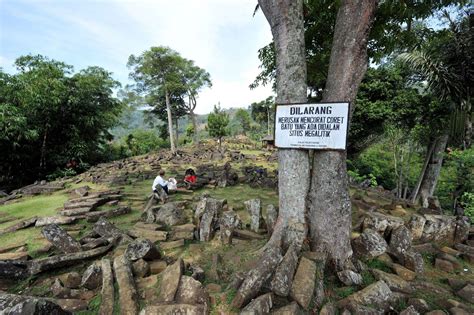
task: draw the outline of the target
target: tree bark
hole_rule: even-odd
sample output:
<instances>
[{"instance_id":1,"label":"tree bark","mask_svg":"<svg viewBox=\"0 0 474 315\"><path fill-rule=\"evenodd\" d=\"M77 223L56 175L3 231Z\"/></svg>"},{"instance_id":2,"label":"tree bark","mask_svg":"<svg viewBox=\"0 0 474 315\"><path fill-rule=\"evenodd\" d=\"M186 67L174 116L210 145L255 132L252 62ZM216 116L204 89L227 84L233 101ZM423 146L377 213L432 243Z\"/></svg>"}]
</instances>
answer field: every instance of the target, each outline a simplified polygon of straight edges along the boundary
<instances>
[{"instance_id":1,"label":"tree bark","mask_svg":"<svg viewBox=\"0 0 474 315\"><path fill-rule=\"evenodd\" d=\"M420 202L423 207L428 207L428 198L433 196L437 183L441 169L444 157L444 152L446 148L449 137L449 135L445 134L436 139L433 151L428 163L421 182L419 193Z\"/></svg>"},{"instance_id":2,"label":"tree bark","mask_svg":"<svg viewBox=\"0 0 474 315\"><path fill-rule=\"evenodd\" d=\"M179 123L178 118L175 118L174 129L175 127L175 143L176 147L178 146L179 142Z\"/></svg>"},{"instance_id":3,"label":"tree bark","mask_svg":"<svg viewBox=\"0 0 474 315\"><path fill-rule=\"evenodd\" d=\"M434 139L429 145L429 149L428 147L427 150L424 163L421 171L416 185L410 197L410 202L415 203L418 196L421 185L422 182L429 162L431 158L432 153L434 149L436 142Z\"/></svg>"},{"instance_id":4,"label":"tree bark","mask_svg":"<svg viewBox=\"0 0 474 315\"><path fill-rule=\"evenodd\" d=\"M189 98L189 112L191 119L193 127L194 132L193 135L193 143L196 143L198 139L198 135L196 117L194 111L196 107L196 100L194 96L190 95Z\"/></svg>"},{"instance_id":5,"label":"tree bark","mask_svg":"<svg viewBox=\"0 0 474 315\"><path fill-rule=\"evenodd\" d=\"M173 123L172 118L171 107L170 103L168 90L166 88L165 92L166 108L167 112L168 124L168 129L170 141L171 150L174 155L176 152L176 148L175 143L173 137Z\"/></svg>"},{"instance_id":6,"label":"tree bark","mask_svg":"<svg viewBox=\"0 0 474 315\"><path fill-rule=\"evenodd\" d=\"M313 170L309 200L310 238L313 250L322 250L328 254L328 258L336 269L342 269L343 265L352 255L352 251L350 243L351 223L351 205L348 187L346 165L346 151L314 151ZM368 36L377 4L377 0L359 0L353 1L345 0L338 11L332 48L327 82L323 97L323 102L354 101L360 83L366 71L368 62L367 51ZM351 114L355 104L351 103Z\"/></svg>"},{"instance_id":7,"label":"tree bark","mask_svg":"<svg viewBox=\"0 0 474 315\"><path fill-rule=\"evenodd\" d=\"M270 25L275 44L277 71L276 79L277 93L276 104L288 103L299 103L307 101L306 68L304 37L303 6L303 0L285 0L279 1L259 0L259 4ZM309 187L309 159L307 150L285 149L279 149L278 155L279 161L279 215L269 245L282 245L286 249L292 242L301 245L307 234L307 228L305 222L306 199Z\"/></svg>"}]
</instances>

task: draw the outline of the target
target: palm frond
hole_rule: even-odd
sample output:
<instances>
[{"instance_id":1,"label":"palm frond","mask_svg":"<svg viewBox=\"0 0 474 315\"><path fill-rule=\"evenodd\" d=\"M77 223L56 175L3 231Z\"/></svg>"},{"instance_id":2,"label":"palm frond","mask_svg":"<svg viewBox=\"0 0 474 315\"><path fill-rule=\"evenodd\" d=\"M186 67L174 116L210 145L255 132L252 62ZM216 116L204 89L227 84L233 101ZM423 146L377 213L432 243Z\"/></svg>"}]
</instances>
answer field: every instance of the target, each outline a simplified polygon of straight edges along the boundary
<instances>
[{"instance_id":1,"label":"palm frond","mask_svg":"<svg viewBox=\"0 0 474 315\"><path fill-rule=\"evenodd\" d=\"M431 58L429 54L419 51L412 51L414 52L400 54L397 58L420 74L427 82L429 90L441 100L444 101L450 98L450 96L458 94L462 88L460 85L461 80L453 73L441 62L435 60L435 58Z\"/></svg>"}]
</instances>

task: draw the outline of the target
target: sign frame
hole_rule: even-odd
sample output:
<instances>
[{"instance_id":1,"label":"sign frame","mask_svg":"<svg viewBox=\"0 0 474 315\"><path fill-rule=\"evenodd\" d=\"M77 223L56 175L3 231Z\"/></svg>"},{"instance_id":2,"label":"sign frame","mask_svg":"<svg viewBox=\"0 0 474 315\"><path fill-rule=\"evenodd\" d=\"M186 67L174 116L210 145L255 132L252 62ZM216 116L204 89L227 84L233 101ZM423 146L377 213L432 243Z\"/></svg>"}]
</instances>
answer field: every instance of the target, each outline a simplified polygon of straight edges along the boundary
<instances>
[{"instance_id":1,"label":"sign frame","mask_svg":"<svg viewBox=\"0 0 474 315\"><path fill-rule=\"evenodd\" d=\"M330 151L347 151L348 136L350 124L350 117L352 102L346 101L329 101L327 102L321 102L311 103L307 102L291 103L275 103L274 121L273 128L274 144L276 148L281 149L309 150ZM296 147L281 147L277 145L276 138L277 108L280 106L308 105L312 105L312 104L316 105L333 104L340 104L342 103L347 104L347 125L345 137L345 149L327 148L318 148Z\"/></svg>"}]
</instances>

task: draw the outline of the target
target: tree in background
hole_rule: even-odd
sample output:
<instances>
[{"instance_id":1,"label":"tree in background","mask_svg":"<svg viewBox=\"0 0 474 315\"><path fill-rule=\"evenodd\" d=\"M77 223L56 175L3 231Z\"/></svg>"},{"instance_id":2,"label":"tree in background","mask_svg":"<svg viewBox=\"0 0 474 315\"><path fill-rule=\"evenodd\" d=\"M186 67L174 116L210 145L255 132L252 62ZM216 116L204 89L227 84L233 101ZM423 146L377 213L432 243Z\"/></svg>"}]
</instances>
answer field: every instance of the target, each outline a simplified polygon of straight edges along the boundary
<instances>
[{"instance_id":1,"label":"tree in background","mask_svg":"<svg viewBox=\"0 0 474 315\"><path fill-rule=\"evenodd\" d=\"M450 22L450 27L433 34L425 44L420 47L421 49L399 55L400 59L415 70L419 75L415 80L427 83L427 92L432 93L443 105L450 114L438 117L439 123L430 123L429 141L424 165L418 183L413 192L411 198L414 203L418 198L424 207L428 207L428 198L433 197L443 162L443 157L451 135L452 139L464 139L459 141L466 149L470 146L472 134L472 116L471 109L472 87L474 83L473 56L474 52L473 37L474 18L472 14L466 16L458 22L453 22L446 11L445 18ZM451 127L442 121L451 120Z\"/></svg>"},{"instance_id":2,"label":"tree in background","mask_svg":"<svg viewBox=\"0 0 474 315\"><path fill-rule=\"evenodd\" d=\"M251 119L250 115L247 110L243 109L244 108L239 108L236 112L234 117L238 122L241 128L243 136L244 135L246 135L246 133L250 130L251 122L252 122Z\"/></svg>"},{"instance_id":3,"label":"tree in background","mask_svg":"<svg viewBox=\"0 0 474 315\"><path fill-rule=\"evenodd\" d=\"M161 47L152 47L138 56L130 55L127 65L132 71L129 76L136 81L136 89L141 93L146 93L150 96L149 100L159 100L161 95L165 97L165 104L171 148L172 154L176 153L176 146L172 131L173 121L170 96L177 91L184 89L184 83L182 77L186 61L175 51L167 47L159 46ZM154 107L160 107L161 103L151 104Z\"/></svg>"},{"instance_id":4,"label":"tree in background","mask_svg":"<svg viewBox=\"0 0 474 315\"><path fill-rule=\"evenodd\" d=\"M4 153L0 155L0 182L17 185L36 180L57 169L64 168L69 160L74 159L79 162L94 163L101 161L105 144L111 137L108 130L117 123L123 104L113 97L113 90L120 84L112 78L110 73L100 67L90 67L74 74L72 66L38 55L20 56L15 63L18 73L13 75L7 75L0 70L0 125L4 126L0 135L0 151Z\"/></svg>"},{"instance_id":5,"label":"tree in background","mask_svg":"<svg viewBox=\"0 0 474 315\"><path fill-rule=\"evenodd\" d=\"M219 150L221 150L222 140L224 136L228 135L229 131L227 127L229 123L229 119L228 114L221 110L220 106L214 105L214 111L208 115L207 128L208 132L210 136L217 139L219 146Z\"/></svg>"},{"instance_id":6,"label":"tree in background","mask_svg":"<svg viewBox=\"0 0 474 315\"><path fill-rule=\"evenodd\" d=\"M210 78L210 74L203 69L195 65L193 61L188 60L185 70L184 77L186 89L187 99L185 103L186 110L191 120L193 127L194 132L192 137L194 142L197 141L198 131L195 114L195 109L197 105L197 101L198 95L201 90L206 87L211 87L212 83Z\"/></svg>"},{"instance_id":7,"label":"tree in background","mask_svg":"<svg viewBox=\"0 0 474 315\"><path fill-rule=\"evenodd\" d=\"M266 131L268 135L271 135L273 130L273 121L275 110L275 102L273 96L270 96L265 99L259 102L255 102L250 105L251 116L257 123L266 125Z\"/></svg>"}]
</instances>

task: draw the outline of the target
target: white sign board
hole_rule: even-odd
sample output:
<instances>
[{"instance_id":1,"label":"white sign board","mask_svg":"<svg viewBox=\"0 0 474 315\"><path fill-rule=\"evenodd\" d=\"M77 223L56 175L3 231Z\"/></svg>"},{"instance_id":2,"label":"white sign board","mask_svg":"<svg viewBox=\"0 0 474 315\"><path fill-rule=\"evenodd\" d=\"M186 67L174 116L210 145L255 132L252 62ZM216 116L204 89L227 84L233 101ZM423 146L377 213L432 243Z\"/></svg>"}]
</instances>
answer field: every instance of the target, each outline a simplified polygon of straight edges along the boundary
<instances>
[{"instance_id":1,"label":"white sign board","mask_svg":"<svg viewBox=\"0 0 474 315\"><path fill-rule=\"evenodd\" d=\"M286 148L329 149L342 150L346 149L349 103L326 103L304 104L277 105L276 109L275 124L275 147Z\"/></svg>"}]
</instances>

